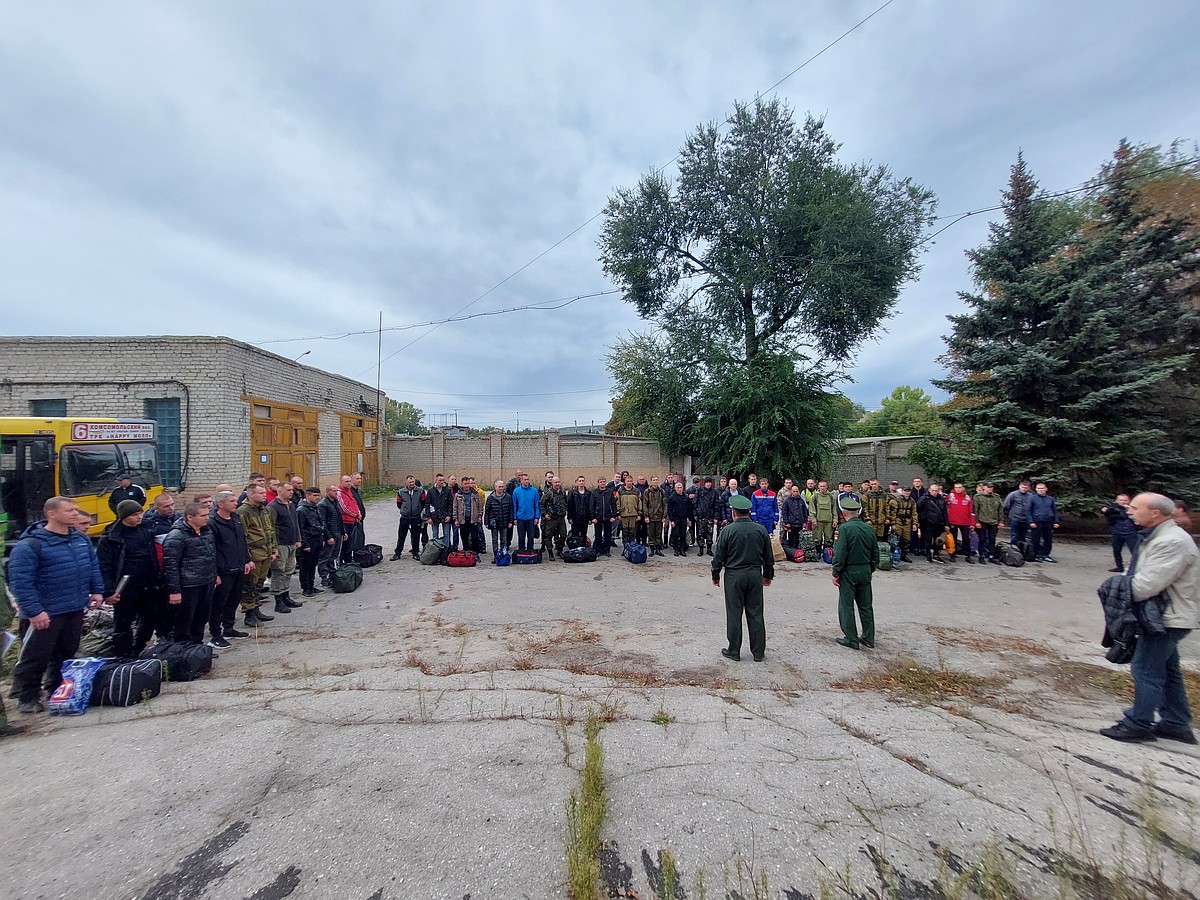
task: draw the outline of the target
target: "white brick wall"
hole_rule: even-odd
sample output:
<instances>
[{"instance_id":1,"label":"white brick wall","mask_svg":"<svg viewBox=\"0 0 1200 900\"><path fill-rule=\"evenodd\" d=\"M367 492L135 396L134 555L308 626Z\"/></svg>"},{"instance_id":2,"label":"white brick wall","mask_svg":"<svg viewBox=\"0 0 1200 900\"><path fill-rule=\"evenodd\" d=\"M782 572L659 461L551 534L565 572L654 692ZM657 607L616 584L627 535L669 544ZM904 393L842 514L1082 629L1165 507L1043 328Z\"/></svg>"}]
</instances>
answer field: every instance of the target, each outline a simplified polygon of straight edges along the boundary
<instances>
[{"instance_id":1,"label":"white brick wall","mask_svg":"<svg viewBox=\"0 0 1200 900\"><path fill-rule=\"evenodd\" d=\"M227 338L226 337L34 337L0 338L0 415L29 416L31 399L67 399L67 416L105 416L144 417L147 398L177 397L181 398L182 448L185 487L196 491L223 482L240 483L253 468L250 456L250 410L242 395L321 409L319 424L320 471L333 474L340 468L340 412L372 415L375 407L375 388Z\"/></svg>"}]
</instances>

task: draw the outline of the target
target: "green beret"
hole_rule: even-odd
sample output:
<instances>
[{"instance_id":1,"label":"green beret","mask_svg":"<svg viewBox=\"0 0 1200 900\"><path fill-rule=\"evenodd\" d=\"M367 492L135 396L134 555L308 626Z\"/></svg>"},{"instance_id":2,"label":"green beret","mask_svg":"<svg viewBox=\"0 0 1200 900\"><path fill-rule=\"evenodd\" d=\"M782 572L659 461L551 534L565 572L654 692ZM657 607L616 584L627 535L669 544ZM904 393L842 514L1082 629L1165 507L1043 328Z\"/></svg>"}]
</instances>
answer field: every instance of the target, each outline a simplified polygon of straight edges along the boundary
<instances>
[{"instance_id":1,"label":"green beret","mask_svg":"<svg viewBox=\"0 0 1200 900\"><path fill-rule=\"evenodd\" d=\"M752 508L751 500L747 497L740 495L733 495L729 502L731 508L741 511L750 511Z\"/></svg>"},{"instance_id":2,"label":"green beret","mask_svg":"<svg viewBox=\"0 0 1200 900\"><path fill-rule=\"evenodd\" d=\"M852 497L848 497L840 502L840 508L844 511L861 511L862 507L860 502L856 499Z\"/></svg>"}]
</instances>

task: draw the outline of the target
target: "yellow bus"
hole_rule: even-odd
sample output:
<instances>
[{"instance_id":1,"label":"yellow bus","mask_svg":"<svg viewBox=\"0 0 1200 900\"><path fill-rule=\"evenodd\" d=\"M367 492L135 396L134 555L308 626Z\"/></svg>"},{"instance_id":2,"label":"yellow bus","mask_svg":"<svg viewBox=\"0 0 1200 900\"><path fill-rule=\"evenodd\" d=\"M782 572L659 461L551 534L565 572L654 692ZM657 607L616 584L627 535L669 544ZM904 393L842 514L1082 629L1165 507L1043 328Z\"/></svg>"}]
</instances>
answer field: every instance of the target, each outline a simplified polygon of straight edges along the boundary
<instances>
[{"instance_id":1,"label":"yellow bus","mask_svg":"<svg viewBox=\"0 0 1200 900\"><path fill-rule=\"evenodd\" d=\"M125 472L148 493L148 504L163 490L158 470L156 422L145 419L0 417L0 509L5 514L4 535L9 547L29 524L41 521L44 501L55 495L71 497L92 519L91 536L98 536L115 517L107 498L118 485L117 476Z\"/></svg>"}]
</instances>

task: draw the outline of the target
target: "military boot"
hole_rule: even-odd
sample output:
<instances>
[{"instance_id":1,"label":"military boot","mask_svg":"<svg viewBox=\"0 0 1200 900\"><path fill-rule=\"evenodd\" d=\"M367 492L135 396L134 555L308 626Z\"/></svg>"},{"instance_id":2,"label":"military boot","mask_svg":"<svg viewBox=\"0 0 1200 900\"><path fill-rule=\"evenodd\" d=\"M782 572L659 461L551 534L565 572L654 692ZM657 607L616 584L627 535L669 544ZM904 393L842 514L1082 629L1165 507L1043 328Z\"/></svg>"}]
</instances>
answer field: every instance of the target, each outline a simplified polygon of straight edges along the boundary
<instances>
[{"instance_id":1,"label":"military boot","mask_svg":"<svg viewBox=\"0 0 1200 900\"><path fill-rule=\"evenodd\" d=\"M276 614L290 614L291 609L287 604L284 598L286 594L276 595L274 610Z\"/></svg>"},{"instance_id":2,"label":"military boot","mask_svg":"<svg viewBox=\"0 0 1200 900\"><path fill-rule=\"evenodd\" d=\"M290 590L284 592L282 596L284 602L288 607L293 609L302 607L304 602L297 601L290 597Z\"/></svg>"}]
</instances>

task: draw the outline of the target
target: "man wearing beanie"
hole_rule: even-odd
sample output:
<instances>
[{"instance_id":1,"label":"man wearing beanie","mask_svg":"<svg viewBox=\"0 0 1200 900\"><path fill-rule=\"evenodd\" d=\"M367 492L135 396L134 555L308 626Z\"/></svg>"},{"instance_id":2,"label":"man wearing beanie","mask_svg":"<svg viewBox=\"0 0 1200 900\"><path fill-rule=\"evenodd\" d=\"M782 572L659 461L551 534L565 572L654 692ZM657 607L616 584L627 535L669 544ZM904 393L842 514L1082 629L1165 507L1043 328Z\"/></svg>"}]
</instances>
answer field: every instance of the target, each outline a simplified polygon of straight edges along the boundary
<instances>
[{"instance_id":1,"label":"man wearing beanie","mask_svg":"<svg viewBox=\"0 0 1200 900\"><path fill-rule=\"evenodd\" d=\"M117 519L106 528L97 543L97 554L104 586L104 594L113 605L114 627L114 654L120 658L135 658L145 649L156 627L159 610L155 591L162 580L153 528L143 524L143 507L134 499L124 499L116 506ZM129 580L117 594L118 584L127 575Z\"/></svg>"}]
</instances>

